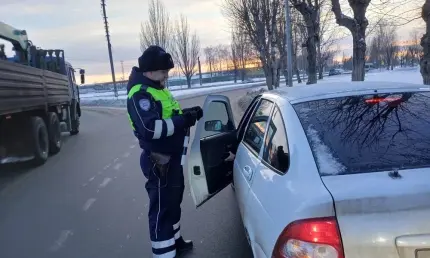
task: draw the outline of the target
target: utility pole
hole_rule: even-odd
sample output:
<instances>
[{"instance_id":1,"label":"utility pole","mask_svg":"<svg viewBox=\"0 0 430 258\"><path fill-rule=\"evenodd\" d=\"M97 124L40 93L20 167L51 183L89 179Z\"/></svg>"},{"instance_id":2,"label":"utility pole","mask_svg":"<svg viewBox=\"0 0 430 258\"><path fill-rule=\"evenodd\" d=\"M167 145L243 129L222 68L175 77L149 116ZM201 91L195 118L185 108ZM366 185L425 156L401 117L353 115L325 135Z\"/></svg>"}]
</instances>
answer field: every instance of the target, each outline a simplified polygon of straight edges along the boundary
<instances>
[{"instance_id":1,"label":"utility pole","mask_svg":"<svg viewBox=\"0 0 430 258\"><path fill-rule=\"evenodd\" d=\"M201 66L200 59L198 56L198 64L199 72L200 86L202 86L202 81Z\"/></svg>"},{"instance_id":2,"label":"utility pole","mask_svg":"<svg viewBox=\"0 0 430 258\"><path fill-rule=\"evenodd\" d=\"M101 4L103 13L103 17L105 26L106 36L108 45L108 49L110 62L112 77L114 87L114 91L115 97L118 97L118 93L116 84L114 67L113 62L111 46L110 39L109 30L106 13L106 8L105 0L101 0Z\"/></svg>"},{"instance_id":3,"label":"utility pole","mask_svg":"<svg viewBox=\"0 0 430 258\"><path fill-rule=\"evenodd\" d=\"M124 61L121 60L122 75L122 81L126 80L125 79L124 70L124 63L123 65Z\"/></svg>"},{"instance_id":4,"label":"utility pole","mask_svg":"<svg viewBox=\"0 0 430 258\"><path fill-rule=\"evenodd\" d=\"M285 14L286 24L285 28L286 46L287 58L288 78L288 83L289 87L293 86L292 78L293 72L293 67L292 53L293 49L292 44L291 23L289 0L285 0Z\"/></svg>"}]
</instances>

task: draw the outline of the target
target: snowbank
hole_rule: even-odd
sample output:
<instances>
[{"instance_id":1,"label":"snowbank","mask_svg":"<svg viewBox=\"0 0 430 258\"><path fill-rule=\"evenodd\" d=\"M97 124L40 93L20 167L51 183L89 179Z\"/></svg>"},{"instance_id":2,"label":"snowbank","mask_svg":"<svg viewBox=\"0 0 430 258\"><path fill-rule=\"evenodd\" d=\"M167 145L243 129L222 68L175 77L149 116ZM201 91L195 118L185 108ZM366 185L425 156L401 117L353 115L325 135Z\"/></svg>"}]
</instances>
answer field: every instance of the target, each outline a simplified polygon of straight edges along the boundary
<instances>
[{"instance_id":1,"label":"snowbank","mask_svg":"<svg viewBox=\"0 0 430 258\"><path fill-rule=\"evenodd\" d=\"M211 84L207 84L201 87L196 87L189 89L181 89L181 86L177 86L170 88L173 96L179 100L209 94L218 93L231 90L248 88L265 87L265 82L264 78L258 78L253 80L255 82L247 83L219 82ZM366 74L365 81L386 81L422 84L422 78L418 68L399 68L392 71L380 70L374 70ZM93 93L81 94L81 104L89 106L116 106L122 107L126 106L126 91L119 91L119 96L117 100L114 96L113 92ZM318 83L342 82L347 82L351 81L351 74L341 74L343 75L331 76L327 76L322 80L318 81ZM246 108L257 92L253 92L246 95L238 101L241 109ZM302 85L306 85L305 81L301 84L294 83L295 86ZM281 88L285 81L281 79Z\"/></svg>"},{"instance_id":2,"label":"snowbank","mask_svg":"<svg viewBox=\"0 0 430 258\"><path fill-rule=\"evenodd\" d=\"M220 86L202 87L189 89L179 90L171 90L172 94L175 98L179 100L203 95L216 93L239 89L251 88L265 86L265 81L257 81L259 82L246 83L242 84L240 83L231 85ZM111 106L122 107L126 106L126 102L127 96L125 90L119 93L118 99L115 98L112 92L107 93L89 94L81 94L81 101L82 105L91 106Z\"/></svg>"},{"instance_id":3,"label":"snowbank","mask_svg":"<svg viewBox=\"0 0 430 258\"><path fill-rule=\"evenodd\" d=\"M368 81L403 82L406 83L423 84L422 77L420 73L419 68L399 68L392 71L382 70L375 70L368 72L365 76L365 80ZM351 81L351 75L340 75L338 76L325 77L322 81L326 82L341 82L345 81L346 82Z\"/></svg>"}]
</instances>

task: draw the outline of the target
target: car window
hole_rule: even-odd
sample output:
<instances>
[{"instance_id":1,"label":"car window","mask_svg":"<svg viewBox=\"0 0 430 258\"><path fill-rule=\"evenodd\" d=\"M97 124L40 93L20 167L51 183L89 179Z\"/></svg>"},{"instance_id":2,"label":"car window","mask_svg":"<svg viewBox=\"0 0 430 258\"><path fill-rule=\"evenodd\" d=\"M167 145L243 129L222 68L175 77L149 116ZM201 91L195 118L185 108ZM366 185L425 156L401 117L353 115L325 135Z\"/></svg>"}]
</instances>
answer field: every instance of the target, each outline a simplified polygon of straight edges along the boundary
<instances>
[{"instance_id":1,"label":"car window","mask_svg":"<svg viewBox=\"0 0 430 258\"><path fill-rule=\"evenodd\" d=\"M205 119L206 125L200 137L203 138L221 133L232 131L235 129L229 117L227 108L226 103L218 101L210 102L209 107L204 112Z\"/></svg>"},{"instance_id":2,"label":"car window","mask_svg":"<svg viewBox=\"0 0 430 258\"><path fill-rule=\"evenodd\" d=\"M258 107L255 112L252 116L245 133L243 141L257 154L259 153L261 148L263 144L264 137L266 130L267 124L272 106L272 102L268 101L269 100L262 99L258 105Z\"/></svg>"},{"instance_id":3,"label":"car window","mask_svg":"<svg viewBox=\"0 0 430 258\"><path fill-rule=\"evenodd\" d=\"M261 98L261 96L258 96L254 98L251 103L246 110L240 122L239 122L237 135L240 142L243 139L245 132L246 127L253 113Z\"/></svg>"},{"instance_id":4,"label":"car window","mask_svg":"<svg viewBox=\"0 0 430 258\"><path fill-rule=\"evenodd\" d=\"M403 92L399 93L351 96L311 101L293 105L301 122L309 142L319 170L321 175L328 175L360 173L430 167L430 92Z\"/></svg>"},{"instance_id":5,"label":"car window","mask_svg":"<svg viewBox=\"0 0 430 258\"><path fill-rule=\"evenodd\" d=\"M286 132L283 120L279 108L275 107L273 114L268 127L264 145L263 157L263 161L271 167L276 170L282 173L287 172L289 164L289 152Z\"/></svg>"},{"instance_id":6,"label":"car window","mask_svg":"<svg viewBox=\"0 0 430 258\"><path fill-rule=\"evenodd\" d=\"M71 73L73 83L76 83L75 73L73 68L70 68L70 75Z\"/></svg>"},{"instance_id":7,"label":"car window","mask_svg":"<svg viewBox=\"0 0 430 258\"><path fill-rule=\"evenodd\" d=\"M69 79L71 85L72 84L74 83L72 75L70 68L69 71L67 75Z\"/></svg>"}]
</instances>

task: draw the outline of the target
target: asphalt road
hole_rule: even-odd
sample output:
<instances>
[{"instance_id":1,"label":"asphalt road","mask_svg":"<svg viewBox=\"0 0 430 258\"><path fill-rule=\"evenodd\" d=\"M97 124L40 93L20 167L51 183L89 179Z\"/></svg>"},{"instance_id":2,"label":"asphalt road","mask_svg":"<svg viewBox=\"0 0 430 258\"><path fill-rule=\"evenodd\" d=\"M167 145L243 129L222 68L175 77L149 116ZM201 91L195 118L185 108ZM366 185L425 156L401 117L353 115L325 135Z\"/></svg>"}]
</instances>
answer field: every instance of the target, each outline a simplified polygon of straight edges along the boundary
<instances>
[{"instance_id":1,"label":"asphalt road","mask_svg":"<svg viewBox=\"0 0 430 258\"><path fill-rule=\"evenodd\" d=\"M140 150L131 130L125 111L116 109L84 109L82 118L81 133L77 136L64 136L63 150L57 155L50 158L44 166L37 168L28 168L26 164L7 166L0 166L0 258L48 258L52 257L75 258L151 257L151 251L147 221L148 198L144 187L145 179L139 167ZM194 206L186 180L187 187L182 205L181 231L184 237L194 241L195 249L186 257L195 258L221 258L246 258L252 256L245 237L233 190L229 186L197 210ZM183 107L203 104L205 96L180 101ZM233 103L248 90L238 90L222 93L230 97Z\"/></svg>"}]
</instances>

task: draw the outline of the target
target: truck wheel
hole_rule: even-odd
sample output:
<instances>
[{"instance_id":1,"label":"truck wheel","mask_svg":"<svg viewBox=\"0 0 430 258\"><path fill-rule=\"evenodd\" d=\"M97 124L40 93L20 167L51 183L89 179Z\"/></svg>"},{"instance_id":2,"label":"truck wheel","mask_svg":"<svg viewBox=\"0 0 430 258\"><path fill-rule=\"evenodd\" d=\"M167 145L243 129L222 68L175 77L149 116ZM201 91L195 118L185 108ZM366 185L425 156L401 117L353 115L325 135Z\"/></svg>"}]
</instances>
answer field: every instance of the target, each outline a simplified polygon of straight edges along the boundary
<instances>
[{"instance_id":1,"label":"truck wheel","mask_svg":"<svg viewBox=\"0 0 430 258\"><path fill-rule=\"evenodd\" d=\"M51 154L56 154L60 152L62 145L61 132L60 123L57 114L53 112L49 112L51 113L48 113L48 120L49 144L49 150Z\"/></svg>"},{"instance_id":2,"label":"truck wheel","mask_svg":"<svg viewBox=\"0 0 430 258\"><path fill-rule=\"evenodd\" d=\"M76 120L72 120L71 122L72 126L72 130L70 131L70 135L77 135L79 132L80 120L78 115L76 118Z\"/></svg>"},{"instance_id":3,"label":"truck wheel","mask_svg":"<svg viewBox=\"0 0 430 258\"><path fill-rule=\"evenodd\" d=\"M31 150L34 156L33 163L38 166L44 164L48 158L49 154L49 137L47 128L45 123L43 119L39 117L35 116L36 117L31 117L31 124L30 128L32 137L31 140L32 145L31 146Z\"/></svg>"}]
</instances>

